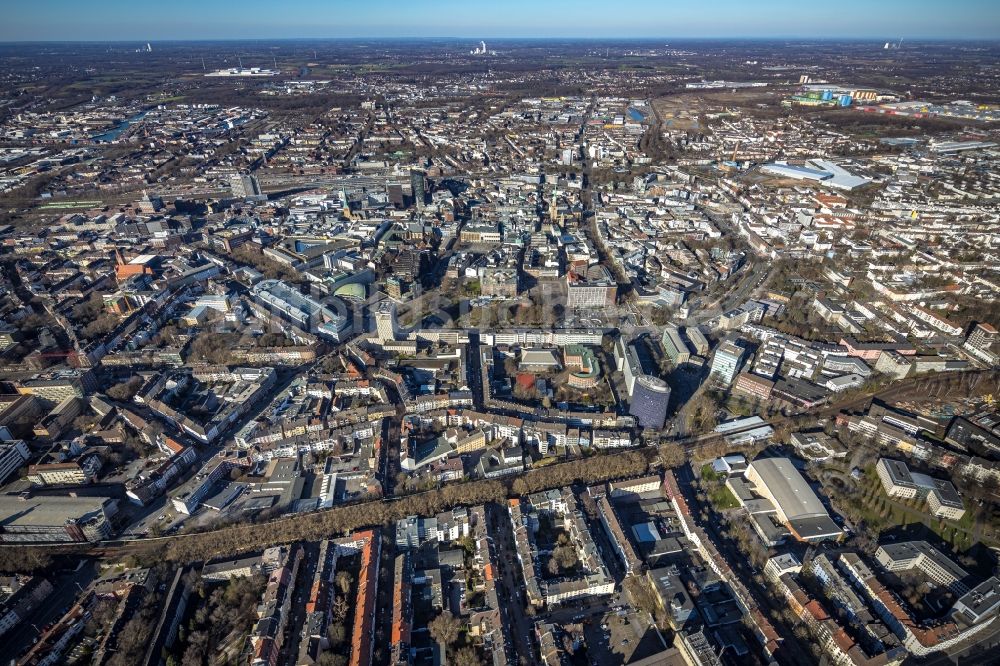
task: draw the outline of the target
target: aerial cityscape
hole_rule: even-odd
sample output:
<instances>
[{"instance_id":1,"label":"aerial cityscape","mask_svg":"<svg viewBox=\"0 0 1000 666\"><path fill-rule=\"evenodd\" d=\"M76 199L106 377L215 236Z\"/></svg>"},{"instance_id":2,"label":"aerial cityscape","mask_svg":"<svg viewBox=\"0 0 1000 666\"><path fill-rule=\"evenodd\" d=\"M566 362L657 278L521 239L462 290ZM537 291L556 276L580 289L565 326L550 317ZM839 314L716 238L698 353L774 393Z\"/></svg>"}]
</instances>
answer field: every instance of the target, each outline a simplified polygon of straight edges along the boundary
<instances>
[{"instance_id":1,"label":"aerial cityscape","mask_svg":"<svg viewBox=\"0 0 1000 666\"><path fill-rule=\"evenodd\" d=\"M171 2L170 13L139 3L11 2L0 37L0 665L488 666L959 665L1000 664L1000 6L969 0L807 8L797 3L571 3L387 3Z\"/></svg>"}]
</instances>

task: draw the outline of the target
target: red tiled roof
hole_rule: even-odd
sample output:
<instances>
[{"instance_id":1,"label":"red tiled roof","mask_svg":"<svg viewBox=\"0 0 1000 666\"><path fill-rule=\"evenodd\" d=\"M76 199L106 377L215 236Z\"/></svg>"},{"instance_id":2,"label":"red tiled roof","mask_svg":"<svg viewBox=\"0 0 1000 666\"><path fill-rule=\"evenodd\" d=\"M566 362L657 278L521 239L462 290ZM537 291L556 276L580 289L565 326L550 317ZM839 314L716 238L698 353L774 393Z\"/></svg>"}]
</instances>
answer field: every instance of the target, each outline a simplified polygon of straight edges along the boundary
<instances>
[{"instance_id":1,"label":"red tiled roof","mask_svg":"<svg viewBox=\"0 0 1000 666\"><path fill-rule=\"evenodd\" d=\"M804 605L805 609L818 621L828 619L828 615L822 605L817 600L813 599Z\"/></svg>"},{"instance_id":2,"label":"red tiled roof","mask_svg":"<svg viewBox=\"0 0 1000 666\"><path fill-rule=\"evenodd\" d=\"M834 642L845 654L854 647L855 643L841 626L837 629L832 636Z\"/></svg>"},{"instance_id":3,"label":"red tiled roof","mask_svg":"<svg viewBox=\"0 0 1000 666\"><path fill-rule=\"evenodd\" d=\"M370 530L353 534L355 540L365 542L362 550L352 638L352 648L349 662L349 666L361 666L370 662L372 647L372 638L378 574L378 560L375 550L375 542L377 535Z\"/></svg>"},{"instance_id":4,"label":"red tiled roof","mask_svg":"<svg viewBox=\"0 0 1000 666\"><path fill-rule=\"evenodd\" d=\"M165 437L164 442L167 448L173 452L178 453L184 450L184 446L175 440L169 437Z\"/></svg>"}]
</instances>

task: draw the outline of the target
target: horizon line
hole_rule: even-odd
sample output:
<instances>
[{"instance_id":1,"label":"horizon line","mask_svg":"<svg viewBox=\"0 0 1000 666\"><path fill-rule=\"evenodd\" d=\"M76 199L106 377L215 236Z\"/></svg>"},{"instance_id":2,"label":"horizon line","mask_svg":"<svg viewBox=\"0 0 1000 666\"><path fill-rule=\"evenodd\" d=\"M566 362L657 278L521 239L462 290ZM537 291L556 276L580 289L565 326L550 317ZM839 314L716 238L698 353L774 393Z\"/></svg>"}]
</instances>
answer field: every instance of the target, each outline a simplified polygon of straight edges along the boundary
<instances>
[{"instance_id":1,"label":"horizon line","mask_svg":"<svg viewBox=\"0 0 1000 666\"><path fill-rule=\"evenodd\" d=\"M437 36L415 36L364 36L296 37L222 37L176 38L172 37L124 39L0 39L0 45L17 44L90 44L183 43L262 41L278 42L285 41L472 41L485 39L503 41L605 41L609 40L639 42L667 40L682 41L719 41L732 40L755 41L796 40L822 42L852 41L857 42L867 41L882 42L887 37L863 36L818 36L796 35L740 36L699 35L675 36L666 35L660 36L501 36L484 37L480 35L462 36L441 35ZM905 42L973 42L1000 43L1000 37L959 37L905 36L901 39ZM900 36L887 39L891 42L898 41Z\"/></svg>"}]
</instances>

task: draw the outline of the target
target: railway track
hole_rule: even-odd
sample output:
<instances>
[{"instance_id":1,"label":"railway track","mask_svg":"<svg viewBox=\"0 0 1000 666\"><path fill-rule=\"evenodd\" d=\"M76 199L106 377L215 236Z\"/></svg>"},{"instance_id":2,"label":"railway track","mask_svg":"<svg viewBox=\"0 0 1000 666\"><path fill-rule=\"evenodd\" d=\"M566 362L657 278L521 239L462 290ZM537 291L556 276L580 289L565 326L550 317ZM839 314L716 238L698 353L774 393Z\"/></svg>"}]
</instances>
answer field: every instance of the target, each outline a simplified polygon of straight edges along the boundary
<instances>
[{"instance_id":1,"label":"railway track","mask_svg":"<svg viewBox=\"0 0 1000 666\"><path fill-rule=\"evenodd\" d=\"M204 538L210 531L165 536L110 540L87 544L0 544L0 549L28 549L41 548L46 555L73 555L106 559L114 559L128 556L154 553L171 545L193 539ZM815 409L800 413L776 417L766 420L773 428L807 418L818 421L831 417L842 411L855 411L864 407L874 398L889 400L912 389L927 378L917 377L904 380L884 390L862 394ZM420 496L438 493L438 488L412 494L360 501L337 506L324 511L331 512L352 510L360 505L375 503L394 503L417 500ZM718 442L720 434L712 432L681 438L667 442L668 445L682 446L688 454L695 454L706 444ZM306 523L315 520L318 512L280 517L254 527L262 531L300 522ZM652 446L640 450L645 454L650 464L654 463L657 449ZM996 375L996 371L984 370L974 370L960 374L967 375L987 374ZM511 482L518 477L508 477L505 484L510 495ZM624 453L609 453L602 457L613 458ZM478 480L465 482L469 484L484 483ZM372 525L358 525L357 528L368 527ZM463 502L456 502L453 506L460 506ZM469 504L480 504L481 500ZM530 469L524 475L532 474Z\"/></svg>"}]
</instances>

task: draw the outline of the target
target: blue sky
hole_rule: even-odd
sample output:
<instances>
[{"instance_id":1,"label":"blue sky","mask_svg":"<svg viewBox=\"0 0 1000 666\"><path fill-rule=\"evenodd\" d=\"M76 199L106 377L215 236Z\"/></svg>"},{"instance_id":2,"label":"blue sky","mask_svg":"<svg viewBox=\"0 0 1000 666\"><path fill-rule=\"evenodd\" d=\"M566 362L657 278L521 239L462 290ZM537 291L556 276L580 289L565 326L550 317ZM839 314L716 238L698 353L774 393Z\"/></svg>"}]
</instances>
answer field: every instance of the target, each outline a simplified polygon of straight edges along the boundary
<instances>
[{"instance_id":1,"label":"blue sky","mask_svg":"<svg viewBox=\"0 0 1000 666\"><path fill-rule=\"evenodd\" d=\"M51 40L101 40L145 41L162 39L396 37L452 37L475 38L520 37L776 37L935 38L1000 39L1000 0L604 0L267 0L0 0L0 41Z\"/></svg>"}]
</instances>

